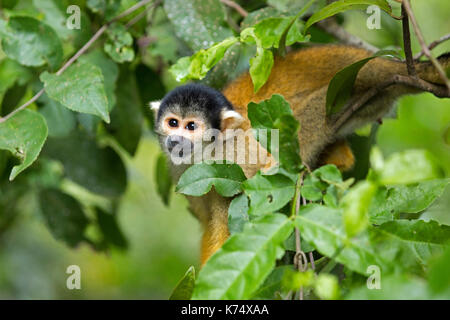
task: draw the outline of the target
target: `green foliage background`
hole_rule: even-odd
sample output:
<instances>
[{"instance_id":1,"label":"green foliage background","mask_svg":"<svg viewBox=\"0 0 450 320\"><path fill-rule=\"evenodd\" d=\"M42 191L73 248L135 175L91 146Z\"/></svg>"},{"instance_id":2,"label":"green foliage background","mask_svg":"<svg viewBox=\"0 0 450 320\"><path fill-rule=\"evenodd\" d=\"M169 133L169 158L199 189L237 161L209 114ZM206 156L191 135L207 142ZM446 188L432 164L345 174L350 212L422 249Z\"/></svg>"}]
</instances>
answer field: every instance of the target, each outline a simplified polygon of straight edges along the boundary
<instances>
[{"instance_id":1,"label":"green foliage background","mask_svg":"<svg viewBox=\"0 0 450 320\"><path fill-rule=\"evenodd\" d=\"M42 114L48 123L49 140L42 154L63 164L67 175L61 180L62 166L40 158L12 182L8 182L9 168L20 163L0 150L0 298L124 298L167 299L189 266L194 265L198 271L198 254L201 231L198 223L187 210L187 202L182 195L171 192L169 206L165 206L158 194L154 175L159 153L159 146L152 132L152 116L144 104L159 98L178 84L168 70L178 59L210 46L224 38L215 38L216 34L198 34L190 26L199 13L208 17L204 24L220 29L215 31L234 35L229 26L197 1L189 0L190 10L181 6L181 1L167 0L153 13L150 9L147 19L152 24L146 27L145 18L132 27L127 35L120 27L132 18L124 19L103 37L81 61L96 64L91 73L103 73L107 103L103 110L85 113L75 113L61 106L68 98L49 91L29 108ZM398 103L397 118L385 119L383 125L364 128L350 138L359 164L348 177L365 178L368 164L368 142L375 142L385 157L403 150L424 149L430 152L445 171L445 176L450 178L450 103L448 99L437 99L429 93L402 98ZM53 0L1 0L0 31L5 20L19 14L34 17L54 29L62 44L61 54L66 61L105 22L139 1L133 0L76 0L82 11L82 30L71 31L64 27L68 2ZM27 60L26 67L13 63L0 49L0 91L2 116L28 100L40 89L39 73L57 71L58 54L51 56L50 69L39 61ZM89 240L63 235L58 241L49 230L48 217L42 208L46 207L39 189L56 185L81 202L91 223L83 233ZM367 14L360 10L346 12L337 16L347 30L381 48L401 46L401 24L382 12L381 30L368 30L365 26ZM450 32L450 2L443 0L412 1L413 9L428 42ZM254 55L254 49L245 45L241 52L234 43L230 50L239 51L243 58L236 61L226 56L203 81L218 88L248 66L248 59ZM450 226L450 189L448 185L442 196L420 215ZM272 1L253 0L240 2L249 13L267 6L298 11L307 1ZM82 272L82 290L67 290L65 269L72 264L80 265ZM313 26L309 29L312 42L332 42L332 38ZM68 170L74 160L99 182L89 185L77 172L78 167ZM435 55L450 51L450 42L433 49ZM239 21L240 17L233 11L227 9L230 20ZM114 221L103 228L101 216ZM111 124L101 124L101 116L105 121L110 110ZM41 81L52 82L51 75L41 75ZM354 291L352 297L360 298L367 294ZM147 47L138 47L138 40L149 42ZM417 41L413 40L413 52L419 52ZM95 166L104 159L107 169ZM368 298L377 298L377 292L372 292ZM82 241L74 249L68 245ZM236 70L232 74L223 70ZM76 151L81 147L86 153ZM413 290L421 290L418 284Z\"/></svg>"}]
</instances>

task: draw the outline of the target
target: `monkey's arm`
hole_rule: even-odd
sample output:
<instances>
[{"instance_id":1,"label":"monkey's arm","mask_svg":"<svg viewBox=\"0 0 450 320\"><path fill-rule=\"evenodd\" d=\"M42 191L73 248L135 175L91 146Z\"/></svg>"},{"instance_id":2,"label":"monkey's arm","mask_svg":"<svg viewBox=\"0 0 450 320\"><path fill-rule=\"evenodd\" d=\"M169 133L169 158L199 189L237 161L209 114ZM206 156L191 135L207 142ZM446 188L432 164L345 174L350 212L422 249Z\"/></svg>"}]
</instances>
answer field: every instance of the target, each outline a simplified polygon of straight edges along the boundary
<instances>
[{"instance_id":1,"label":"monkey's arm","mask_svg":"<svg viewBox=\"0 0 450 320\"><path fill-rule=\"evenodd\" d=\"M346 148L336 148L332 147L335 141L340 140L357 128L382 117L392 106L396 98L403 94L421 92L415 88L402 85L395 85L386 89L381 93L366 103L363 108L354 114L337 130L333 125L333 119L327 119L325 105L328 86L330 81L336 73L351 64L372 55L368 51L354 47L335 45L328 45L305 49L290 53L284 58L277 58L268 81L257 93L253 93L253 86L249 73L244 74L226 87L223 93L231 102L237 111L247 119L243 125L247 128L251 126L247 118L247 104L252 101L257 102L268 99L275 93L281 94L290 104L294 114L300 123L299 139L302 159L305 163L311 166L319 165L318 160L321 153L327 151L329 158L325 163L332 162L331 159L338 159L342 160L344 155L351 155ZM407 75L406 65L402 62L379 58L375 58L367 63L358 74L351 99L359 97L371 88L390 79L394 75ZM420 78L433 83L440 83L440 78L431 64L426 62L415 65ZM450 57L440 58L444 68L450 66ZM333 151L338 153L333 156Z\"/></svg>"}]
</instances>

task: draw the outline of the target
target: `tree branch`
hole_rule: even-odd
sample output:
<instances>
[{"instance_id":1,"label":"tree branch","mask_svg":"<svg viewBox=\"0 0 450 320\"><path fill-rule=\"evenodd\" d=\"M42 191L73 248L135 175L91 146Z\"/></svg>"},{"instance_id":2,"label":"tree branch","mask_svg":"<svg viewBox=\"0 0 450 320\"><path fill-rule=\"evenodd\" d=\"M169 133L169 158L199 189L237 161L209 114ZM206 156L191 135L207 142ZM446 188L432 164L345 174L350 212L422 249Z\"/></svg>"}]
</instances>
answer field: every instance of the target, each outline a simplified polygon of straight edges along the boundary
<instances>
[{"instance_id":1,"label":"tree branch","mask_svg":"<svg viewBox=\"0 0 450 320\"><path fill-rule=\"evenodd\" d=\"M402 4L401 8L402 16L402 27L403 37L404 49L406 60L407 69L408 75L415 77L417 77L417 73L416 72L412 55L411 43L410 34L409 23L409 19L407 13L406 13L404 5Z\"/></svg>"},{"instance_id":2,"label":"tree branch","mask_svg":"<svg viewBox=\"0 0 450 320\"><path fill-rule=\"evenodd\" d=\"M351 102L349 107L336 119L332 127L333 131L337 132L350 117L362 107L372 98L379 94L383 90L392 85L400 84L415 88L432 93L436 96L441 98L445 97L450 98L450 93L446 87L433 84L416 77L399 75L395 75L390 79L381 83L375 87L371 88Z\"/></svg>"},{"instance_id":3,"label":"tree branch","mask_svg":"<svg viewBox=\"0 0 450 320\"><path fill-rule=\"evenodd\" d=\"M244 9L237 3L233 1L229 0L221 0L222 3L234 9L244 18L248 16L248 12Z\"/></svg>"},{"instance_id":4,"label":"tree branch","mask_svg":"<svg viewBox=\"0 0 450 320\"><path fill-rule=\"evenodd\" d=\"M90 48L93 43L103 34L112 23L116 22L126 16L132 13L143 6L148 4L154 0L143 0L126 10L122 13L112 19L100 28L83 47L62 66L55 74L59 76ZM4 122L19 112L23 110L36 101L45 91L44 87L28 101L4 117L0 117L0 123ZM155 2L152 6L159 4L159 2ZM134 23L138 22L136 20Z\"/></svg>"},{"instance_id":5,"label":"tree branch","mask_svg":"<svg viewBox=\"0 0 450 320\"><path fill-rule=\"evenodd\" d=\"M435 57L433 57L429 49L424 40L423 35L418 25L413 12L412 11L411 6L409 0L402 0L402 8L404 8L411 21L414 30L420 44L424 53L430 60L438 72L445 84L449 93L450 93L450 81L447 77L442 67Z\"/></svg>"},{"instance_id":6,"label":"tree branch","mask_svg":"<svg viewBox=\"0 0 450 320\"><path fill-rule=\"evenodd\" d=\"M336 38L346 44L363 48L371 52L376 52L380 49L376 47L353 35L349 33L335 21L334 17L332 17L318 22L316 25L323 30Z\"/></svg>"},{"instance_id":7,"label":"tree branch","mask_svg":"<svg viewBox=\"0 0 450 320\"><path fill-rule=\"evenodd\" d=\"M450 34L448 34L441 37L441 38L437 40L432 42L428 47L428 48L430 51L436 47L440 44L450 39ZM424 55L424 51L422 50L414 56L414 60L418 60Z\"/></svg>"}]
</instances>

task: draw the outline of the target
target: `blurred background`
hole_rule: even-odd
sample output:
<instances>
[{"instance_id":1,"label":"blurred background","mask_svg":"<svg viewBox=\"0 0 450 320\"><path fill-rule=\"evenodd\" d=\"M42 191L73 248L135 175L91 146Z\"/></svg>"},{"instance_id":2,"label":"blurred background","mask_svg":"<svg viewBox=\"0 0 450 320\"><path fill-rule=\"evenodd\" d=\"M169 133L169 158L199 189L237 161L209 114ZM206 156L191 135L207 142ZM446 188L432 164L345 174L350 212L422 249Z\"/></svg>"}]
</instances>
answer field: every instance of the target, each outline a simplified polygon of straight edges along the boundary
<instances>
[{"instance_id":1,"label":"blurred background","mask_svg":"<svg viewBox=\"0 0 450 320\"><path fill-rule=\"evenodd\" d=\"M117 222L129 245L126 249L112 248L99 252L84 243L72 249L52 236L42 216L35 194L31 193L20 199L18 206L20 214L8 228L0 232L0 299L160 299L167 299L178 281L191 265L198 266L201 229L194 217L187 211L187 202L184 197L173 193L167 208L157 194L155 182L155 165L160 149L149 125L145 125L135 155L131 156L119 148L118 152L126 166L128 183L117 209ZM431 93L401 98L395 116L384 119L382 125L363 128L350 139L358 158L358 166L350 175L364 175L369 142L377 144L386 156L395 151L417 148L430 150L445 169L447 177L450 177L450 99L436 99ZM146 49L148 55L146 65L154 71L153 75L162 85L162 91L167 92L177 85L167 72L167 68L177 59L192 52L177 42L163 9L158 8L160 19L152 30L151 36L158 39ZM368 14L360 11L350 11L338 17L348 31L381 48L401 46L401 26L399 22L382 13L380 30L370 30L365 27ZM429 0L425 1L412 1L414 11L428 43L450 32L450 2L446 0ZM421 216L425 219L431 218L450 225L450 187L443 196ZM66 285L66 268L70 265L78 265L81 269L81 290L67 290ZM266 6L265 1L238 1L250 11ZM333 41L316 29L312 29L312 42L322 42ZM436 56L450 50L450 41L437 47L433 52ZM24 8L28 5L39 5L39 1L20 1ZM413 41L413 54L419 51L418 41ZM0 49L0 59L4 58Z\"/></svg>"}]
</instances>

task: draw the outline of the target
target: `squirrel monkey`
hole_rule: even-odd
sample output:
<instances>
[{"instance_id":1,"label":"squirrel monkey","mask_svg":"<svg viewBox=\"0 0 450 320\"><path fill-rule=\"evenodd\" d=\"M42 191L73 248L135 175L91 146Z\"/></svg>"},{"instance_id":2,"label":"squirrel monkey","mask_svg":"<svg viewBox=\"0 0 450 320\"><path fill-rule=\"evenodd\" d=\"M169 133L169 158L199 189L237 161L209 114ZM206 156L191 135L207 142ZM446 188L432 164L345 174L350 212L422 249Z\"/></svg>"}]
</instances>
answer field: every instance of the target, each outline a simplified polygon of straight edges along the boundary
<instances>
[{"instance_id":1,"label":"squirrel monkey","mask_svg":"<svg viewBox=\"0 0 450 320\"><path fill-rule=\"evenodd\" d=\"M181 159L192 158L195 152L191 152L197 144L202 143L202 137L210 128L223 132L229 129L247 129L251 128L247 115L247 105L251 102L259 102L269 98L274 94L281 94L289 102L295 117L300 123L299 139L302 161L311 167L329 163L334 164L343 171L350 169L354 162L353 153L344 139L357 128L380 118L393 106L395 99L404 94L421 92L418 89L399 84L392 85L370 100L339 127L334 126L334 118L327 118L325 106L327 90L330 81L336 73L348 65L370 56L371 53L363 49L348 46L328 45L304 49L290 53L284 58L276 58L269 80L256 94L249 74L245 73L231 83L221 92L201 85L191 84L179 87L167 94L161 102L151 102L156 117L155 130L159 135L162 148L171 158L172 175L176 183L190 162L175 163L173 155ZM213 190L201 197L188 197L191 210L203 225L205 230L202 240L201 265L226 241L229 235L228 226L228 209L231 199L222 197ZM352 98L358 97L371 88L389 79L394 75L407 75L406 65L401 62L377 57L368 62L359 72L353 89ZM443 84L433 66L429 62L416 63L417 74L421 79L437 84ZM259 170L270 167L274 162L267 153L267 158L255 164L246 164L240 165L248 179ZM445 68L450 67L450 56L446 55L439 59ZM255 148L255 141L249 136L245 144L246 149ZM256 141L256 149L262 147ZM228 160L231 154L225 153Z\"/></svg>"}]
</instances>

